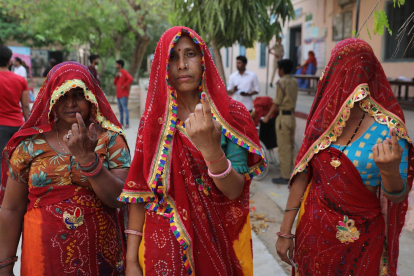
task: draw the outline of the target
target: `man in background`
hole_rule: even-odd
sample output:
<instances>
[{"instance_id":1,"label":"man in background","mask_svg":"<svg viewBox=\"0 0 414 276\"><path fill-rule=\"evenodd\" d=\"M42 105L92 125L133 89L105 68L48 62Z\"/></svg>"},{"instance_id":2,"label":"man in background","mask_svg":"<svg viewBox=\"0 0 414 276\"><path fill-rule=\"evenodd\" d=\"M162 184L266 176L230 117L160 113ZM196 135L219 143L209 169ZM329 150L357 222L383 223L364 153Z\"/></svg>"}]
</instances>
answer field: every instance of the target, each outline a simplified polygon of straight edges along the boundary
<instances>
[{"instance_id":1,"label":"man in background","mask_svg":"<svg viewBox=\"0 0 414 276\"><path fill-rule=\"evenodd\" d=\"M268 122L272 114L277 110L278 114L276 121L276 135L278 146L281 176L280 178L272 179L272 182L278 184L288 184L293 169L294 155L294 139L296 123L294 112L296 105L298 93L298 81L291 74L293 67L293 61L286 59L278 61L279 70L278 71L280 77L276 87L276 97L271 108L266 116L261 120L265 123Z\"/></svg>"},{"instance_id":2,"label":"man in background","mask_svg":"<svg viewBox=\"0 0 414 276\"><path fill-rule=\"evenodd\" d=\"M272 76L271 78L270 87L273 87L274 78L276 74L276 72L278 68L278 61L282 59L284 55L284 48L282 44L282 38L279 38L277 42L273 47L269 49L269 53L273 55L274 55L273 66Z\"/></svg>"},{"instance_id":3,"label":"man in background","mask_svg":"<svg viewBox=\"0 0 414 276\"><path fill-rule=\"evenodd\" d=\"M18 57L16 57L13 62L13 72L18 75L22 77L27 81L27 73L26 69L22 64L22 60Z\"/></svg>"},{"instance_id":4,"label":"man in background","mask_svg":"<svg viewBox=\"0 0 414 276\"><path fill-rule=\"evenodd\" d=\"M242 103L250 113L253 109L253 96L259 93L260 88L257 75L253 72L246 70L247 60L246 56L238 56L236 59L236 63L237 71L230 75L229 79L228 92L229 95L232 95L233 99Z\"/></svg>"},{"instance_id":5,"label":"man in background","mask_svg":"<svg viewBox=\"0 0 414 276\"><path fill-rule=\"evenodd\" d=\"M118 71L115 76L114 81L114 85L116 85L116 95L118 102L118 106L120 114L120 121L121 125L123 125L125 129L129 128L129 114L128 105L129 89L131 84L134 78L123 68L126 63L122 60L116 60L116 68ZM125 114L125 126L124 123L124 112Z\"/></svg>"},{"instance_id":6,"label":"man in background","mask_svg":"<svg viewBox=\"0 0 414 276\"><path fill-rule=\"evenodd\" d=\"M89 56L89 60L91 64L90 64L88 68L89 70L96 80L99 86L100 86L100 82L98 74L96 67L99 64L99 60L100 56L98 55L93 54Z\"/></svg>"},{"instance_id":7,"label":"man in background","mask_svg":"<svg viewBox=\"0 0 414 276\"><path fill-rule=\"evenodd\" d=\"M56 60L52 58L51 60L50 58L49 65L49 66L45 68L45 69L42 75L43 77L47 77L48 74L51 69L57 64Z\"/></svg>"},{"instance_id":8,"label":"man in background","mask_svg":"<svg viewBox=\"0 0 414 276\"><path fill-rule=\"evenodd\" d=\"M7 46L0 45L0 101L1 105L0 112L0 150L2 151L12 137L24 123L23 117L26 121L29 117L30 112L29 99L29 93L26 79L8 70L11 62L12 52ZM2 154L0 154L0 165L3 157ZM0 180L1 178L1 169L0 171Z\"/></svg>"}]
</instances>

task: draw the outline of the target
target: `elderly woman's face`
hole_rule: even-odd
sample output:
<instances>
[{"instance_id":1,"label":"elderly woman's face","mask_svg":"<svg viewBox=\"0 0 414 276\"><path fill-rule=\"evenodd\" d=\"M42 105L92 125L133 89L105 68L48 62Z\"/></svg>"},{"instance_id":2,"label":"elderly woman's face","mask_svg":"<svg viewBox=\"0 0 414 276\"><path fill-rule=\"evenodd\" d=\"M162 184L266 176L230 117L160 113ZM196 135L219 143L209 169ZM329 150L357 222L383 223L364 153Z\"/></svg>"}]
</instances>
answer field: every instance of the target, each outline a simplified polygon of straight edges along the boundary
<instances>
[{"instance_id":1,"label":"elderly woman's face","mask_svg":"<svg viewBox=\"0 0 414 276\"><path fill-rule=\"evenodd\" d=\"M84 121L88 119L91 109L91 103L85 98L83 89L79 88L74 88L69 91L64 95L59 98L54 107L59 120L62 120L68 124L77 123L76 113L80 113Z\"/></svg>"},{"instance_id":2,"label":"elderly woman's face","mask_svg":"<svg viewBox=\"0 0 414 276\"><path fill-rule=\"evenodd\" d=\"M201 58L202 60L201 52L198 46L194 43L190 37L186 36L182 36L176 43L170 56L169 61L169 81L172 87L179 92L190 92L197 91L202 77L202 69Z\"/></svg>"}]
</instances>

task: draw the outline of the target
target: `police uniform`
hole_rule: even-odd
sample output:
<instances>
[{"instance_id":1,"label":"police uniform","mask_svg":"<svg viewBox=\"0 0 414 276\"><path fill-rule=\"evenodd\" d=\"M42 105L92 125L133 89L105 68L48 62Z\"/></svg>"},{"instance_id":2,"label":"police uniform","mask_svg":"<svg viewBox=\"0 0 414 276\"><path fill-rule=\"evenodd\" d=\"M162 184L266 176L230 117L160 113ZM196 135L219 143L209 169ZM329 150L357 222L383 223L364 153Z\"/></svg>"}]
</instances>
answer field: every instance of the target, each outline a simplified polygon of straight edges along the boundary
<instances>
[{"instance_id":1,"label":"police uniform","mask_svg":"<svg viewBox=\"0 0 414 276\"><path fill-rule=\"evenodd\" d=\"M290 75L285 75L277 81L276 92L276 97L273 102L278 106L279 113L276 122L276 128L281 174L282 178L289 179L291 174L293 165L294 137L296 124L295 119L294 112L296 105L298 93L298 81Z\"/></svg>"}]
</instances>

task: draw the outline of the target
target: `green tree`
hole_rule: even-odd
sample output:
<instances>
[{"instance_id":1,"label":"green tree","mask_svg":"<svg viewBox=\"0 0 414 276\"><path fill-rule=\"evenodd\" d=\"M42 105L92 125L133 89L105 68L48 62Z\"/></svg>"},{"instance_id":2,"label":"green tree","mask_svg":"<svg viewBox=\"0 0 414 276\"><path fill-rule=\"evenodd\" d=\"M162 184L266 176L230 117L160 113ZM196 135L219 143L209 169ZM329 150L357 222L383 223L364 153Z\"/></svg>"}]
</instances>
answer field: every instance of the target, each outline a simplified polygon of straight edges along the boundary
<instances>
[{"instance_id":1,"label":"green tree","mask_svg":"<svg viewBox=\"0 0 414 276\"><path fill-rule=\"evenodd\" d=\"M147 48L151 41L152 40L158 40L161 34L168 26L168 16L170 8L170 2L165 0L153 0L149 1L133 0L115 0L118 7L118 10L123 17L128 28L135 43L134 44L129 68L128 70L131 75L135 76L140 67Z\"/></svg>"},{"instance_id":2,"label":"green tree","mask_svg":"<svg viewBox=\"0 0 414 276\"><path fill-rule=\"evenodd\" d=\"M224 82L225 77L222 59L219 49L223 47L230 47L236 42L246 47L252 47L256 41L267 43L275 36L279 36L282 32L282 28L285 21L294 17L294 10L290 0L257 0L253 1L243 0L173 0L174 6L174 13L170 17L171 22L176 25L180 25L187 26L193 29L206 39L208 43L212 45L217 68ZM271 20L273 16L277 20Z\"/></svg>"}]
</instances>

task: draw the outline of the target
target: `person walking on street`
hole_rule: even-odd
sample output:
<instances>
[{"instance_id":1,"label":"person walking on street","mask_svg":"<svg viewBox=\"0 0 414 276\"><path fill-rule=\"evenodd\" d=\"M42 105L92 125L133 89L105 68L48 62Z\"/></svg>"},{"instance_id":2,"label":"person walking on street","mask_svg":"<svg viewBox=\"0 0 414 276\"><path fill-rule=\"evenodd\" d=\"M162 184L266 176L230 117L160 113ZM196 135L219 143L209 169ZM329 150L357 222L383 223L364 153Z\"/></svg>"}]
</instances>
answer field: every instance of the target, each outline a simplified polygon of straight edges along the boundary
<instances>
[{"instance_id":1,"label":"person walking on street","mask_svg":"<svg viewBox=\"0 0 414 276\"><path fill-rule=\"evenodd\" d=\"M49 65L49 66L44 69L46 70L44 70L42 75L43 77L47 77L47 75L52 68L57 64L56 60L52 58L51 60L50 58Z\"/></svg>"},{"instance_id":2,"label":"person walking on street","mask_svg":"<svg viewBox=\"0 0 414 276\"><path fill-rule=\"evenodd\" d=\"M228 94L232 95L233 99L242 103L250 113L253 109L253 101L252 96L258 94L260 89L257 75L253 71L246 70L247 60L246 56L239 56L235 59L237 60L236 65L238 71L230 75L229 79Z\"/></svg>"},{"instance_id":3,"label":"person walking on street","mask_svg":"<svg viewBox=\"0 0 414 276\"><path fill-rule=\"evenodd\" d=\"M11 62L12 52L8 47L0 45L0 100L1 104L0 113L0 147L1 152L11 138L19 129L29 117L30 111L29 98L29 94L27 82L24 78L8 70ZM0 153L0 165L3 157ZM0 180L1 178L1 169L0 171Z\"/></svg>"},{"instance_id":4,"label":"person walking on street","mask_svg":"<svg viewBox=\"0 0 414 276\"><path fill-rule=\"evenodd\" d=\"M282 38L278 38L278 40L276 44L270 49L269 48L269 53L273 55L274 55L273 66L272 76L271 78L270 87L273 87L273 83L276 72L278 68L278 61L282 59L284 55L284 48L282 44Z\"/></svg>"},{"instance_id":5,"label":"person walking on street","mask_svg":"<svg viewBox=\"0 0 414 276\"><path fill-rule=\"evenodd\" d=\"M13 72L18 75L22 77L27 81L27 72L26 68L22 65L22 60L18 57L16 57L13 62Z\"/></svg>"},{"instance_id":6,"label":"person walking on street","mask_svg":"<svg viewBox=\"0 0 414 276\"><path fill-rule=\"evenodd\" d=\"M93 54L89 56L89 60L91 64L90 65L88 68L88 69L94 77L100 87L100 82L97 70L96 71L96 67L99 63L99 60L100 56L98 55Z\"/></svg>"},{"instance_id":7,"label":"person walking on street","mask_svg":"<svg viewBox=\"0 0 414 276\"><path fill-rule=\"evenodd\" d=\"M118 71L115 76L114 81L114 85L116 85L116 95L118 102L118 106L120 114L120 121L121 125L123 125L125 129L129 128L129 114L128 105L129 89L131 84L134 78L123 68L126 63L122 60L116 60L116 68ZM124 123L124 112L125 114L125 126Z\"/></svg>"},{"instance_id":8,"label":"person walking on street","mask_svg":"<svg viewBox=\"0 0 414 276\"><path fill-rule=\"evenodd\" d=\"M272 179L272 182L278 184L288 184L289 179L292 172L294 153L294 137L296 124L294 112L296 106L298 91L298 83L296 79L289 74L293 68L293 61L285 59L278 62L280 80L277 83L277 93L273 105L263 121L263 122L267 123L274 111L278 110L279 113L276 120L276 135L279 148L279 154L281 177L279 178Z\"/></svg>"}]
</instances>

